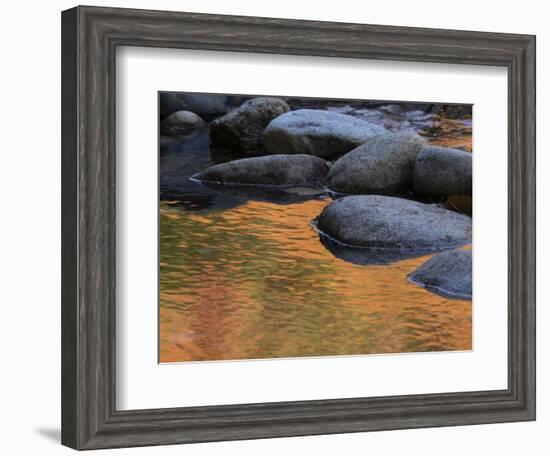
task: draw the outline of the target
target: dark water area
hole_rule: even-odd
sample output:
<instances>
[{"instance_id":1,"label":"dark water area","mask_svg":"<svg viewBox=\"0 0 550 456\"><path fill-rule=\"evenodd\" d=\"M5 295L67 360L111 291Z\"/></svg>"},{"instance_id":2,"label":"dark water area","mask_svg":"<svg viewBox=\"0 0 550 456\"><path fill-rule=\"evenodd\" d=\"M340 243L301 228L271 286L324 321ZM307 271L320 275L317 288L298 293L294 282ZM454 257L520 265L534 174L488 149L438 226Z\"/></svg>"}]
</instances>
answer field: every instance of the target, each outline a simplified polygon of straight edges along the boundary
<instances>
[{"instance_id":1,"label":"dark water area","mask_svg":"<svg viewBox=\"0 0 550 456\"><path fill-rule=\"evenodd\" d=\"M429 258L431 254L376 256L365 257L320 237L311 223L335 195L308 188L275 189L231 186L208 186L189 179L196 173L214 164L242 157L209 146L208 127L176 140L162 137L160 148L160 362L394 353L428 351L471 350L471 301L455 300L433 294L407 281L407 275ZM309 107L333 110L358 117L393 131L414 130L426 138L429 143L471 151L472 125L468 107L414 104L401 105L377 103L294 100L290 102L292 108Z\"/></svg>"},{"instance_id":2,"label":"dark water area","mask_svg":"<svg viewBox=\"0 0 550 456\"><path fill-rule=\"evenodd\" d=\"M320 198L325 197L324 192L318 189L306 188L294 188L282 190L274 188L231 185L218 185L201 183L190 179L195 173L215 164L229 161L243 157L233 155L225 151L216 150L212 152L209 147L208 126L185 138L175 141L162 151L160 158L160 201L168 201L187 210L204 211L234 208L251 200L265 201L275 204L290 204L314 198Z\"/></svg>"}]
</instances>

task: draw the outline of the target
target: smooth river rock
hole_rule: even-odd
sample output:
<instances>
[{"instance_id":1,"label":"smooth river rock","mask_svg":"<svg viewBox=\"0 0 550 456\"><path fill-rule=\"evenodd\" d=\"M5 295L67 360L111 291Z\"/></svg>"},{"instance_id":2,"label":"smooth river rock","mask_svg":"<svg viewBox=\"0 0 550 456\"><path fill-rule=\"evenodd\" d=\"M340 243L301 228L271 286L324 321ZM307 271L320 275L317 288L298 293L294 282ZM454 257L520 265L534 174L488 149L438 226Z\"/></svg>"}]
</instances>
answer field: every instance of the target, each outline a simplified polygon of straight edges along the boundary
<instances>
[{"instance_id":1,"label":"smooth river rock","mask_svg":"<svg viewBox=\"0 0 550 456\"><path fill-rule=\"evenodd\" d=\"M235 109L227 114L214 120L210 125L210 139L214 145L230 149L241 151L252 151L260 149L263 146L262 137L264 130L271 121L278 116L291 110L285 101L277 98L260 97L251 99L242 104L239 108Z\"/></svg>"},{"instance_id":2,"label":"smooth river rock","mask_svg":"<svg viewBox=\"0 0 550 456\"><path fill-rule=\"evenodd\" d=\"M443 196L460 195L471 196L472 192L472 154L461 150L441 147L428 146L421 149L417 156L414 168L413 181L413 187L415 192L420 195L439 196Z\"/></svg>"},{"instance_id":3,"label":"smooth river rock","mask_svg":"<svg viewBox=\"0 0 550 456\"><path fill-rule=\"evenodd\" d=\"M309 155L302 154L294 155L286 155L274 154L274 155L246 158L215 165L194 175L193 179L207 183L251 185L286 186L309 186L322 188L327 184L325 179L329 166L325 160Z\"/></svg>"},{"instance_id":4,"label":"smooth river rock","mask_svg":"<svg viewBox=\"0 0 550 456\"><path fill-rule=\"evenodd\" d=\"M394 197L375 195L355 195L337 199L325 208L315 222L317 229L324 235L347 246L378 249L437 250L459 246L471 242L471 221L470 217L437 206Z\"/></svg>"},{"instance_id":5,"label":"smooth river rock","mask_svg":"<svg viewBox=\"0 0 550 456\"><path fill-rule=\"evenodd\" d=\"M384 128L351 116L331 111L310 109L299 109L282 115L274 119L268 126L264 132L264 144L267 152L275 154L308 154L331 160L335 159L376 136L388 132Z\"/></svg>"},{"instance_id":6,"label":"smooth river rock","mask_svg":"<svg viewBox=\"0 0 550 456\"><path fill-rule=\"evenodd\" d=\"M346 194L384 194L388 195L405 193L411 190L414 165L418 153L425 141L415 133L404 132L393 134L386 134L375 137L341 157L334 163L328 175L329 187L334 191Z\"/></svg>"},{"instance_id":7,"label":"smooth river rock","mask_svg":"<svg viewBox=\"0 0 550 456\"><path fill-rule=\"evenodd\" d=\"M162 120L160 124L160 134L162 135L174 137L181 136L187 134L191 131L201 127L204 125L203 119L195 113L188 111L177 111Z\"/></svg>"},{"instance_id":8,"label":"smooth river rock","mask_svg":"<svg viewBox=\"0 0 550 456\"><path fill-rule=\"evenodd\" d=\"M449 250L435 255L419 267L412 273L409 276L410 281L424 287L429 290L445 296L466 299L472 299L472 252L464 250Z\"/></svg>"}]
</instances>

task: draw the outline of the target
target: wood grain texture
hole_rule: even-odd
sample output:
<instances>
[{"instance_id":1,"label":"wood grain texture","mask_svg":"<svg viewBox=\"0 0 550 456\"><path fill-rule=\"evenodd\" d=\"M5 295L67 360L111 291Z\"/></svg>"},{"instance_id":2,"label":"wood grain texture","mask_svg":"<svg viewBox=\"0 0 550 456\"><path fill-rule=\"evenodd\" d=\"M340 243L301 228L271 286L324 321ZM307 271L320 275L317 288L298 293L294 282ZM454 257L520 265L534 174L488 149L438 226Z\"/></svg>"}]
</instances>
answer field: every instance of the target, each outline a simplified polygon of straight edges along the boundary
<instances>
[{"instance_id":1,"label":"wood grain texture","mask_svg":"<svg viewBox=\"0 0 550 456\"><path fill-rule=\"evenodd\" d=\"M76 347L77 333L77 307L78 303L77 290L78 279L76 266L78 245L77 228L77 153L77 116L76 112L77 102L77 48L76 33L77 27L76 10L69 10L62 17L62 145L62 285L61 289L62 305L62 392L63 398L71 398L71 400L62 399L62 441L74 448L77 444L75 439L77 418L77 373L75 368L78 364Z\"/></svg>"},{"instance_id":2,"label":"wood grain texture","mask_svg":"<svg viewBox=\"0 0 550 456\"><path fill-rule=\"evenodd\" d=\"M62 14L62 192L62 442L72 448L85 449L260 438L533 420L535 416L535 40L534 36L289 20L89 7L77 7ZM115 170L115 48L121 45L412 61L503 66L508 67L509 99L509 388L501 391L437 394L145 410L117 411L115 405L115 289L116 193Z\"/></svg>"}]
</instances>

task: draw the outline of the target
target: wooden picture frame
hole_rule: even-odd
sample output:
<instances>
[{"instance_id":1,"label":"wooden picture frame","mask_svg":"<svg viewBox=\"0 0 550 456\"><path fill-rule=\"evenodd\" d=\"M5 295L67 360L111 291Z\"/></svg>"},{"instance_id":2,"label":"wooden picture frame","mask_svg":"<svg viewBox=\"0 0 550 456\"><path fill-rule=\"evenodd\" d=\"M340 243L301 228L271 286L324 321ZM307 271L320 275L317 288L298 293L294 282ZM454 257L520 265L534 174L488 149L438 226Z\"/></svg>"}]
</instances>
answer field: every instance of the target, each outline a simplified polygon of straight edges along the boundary
<instances>
[{"instance_id":1,"label":"wooden picture frame","mask_svg":"<svg viewBox=\"0 0 550 456\"><path fill-rule=\"evenodd\" d=\"M76 449L89 449L247 439L535 420L535 36L382 26L92 7L78 7L62 12L62 443ZM383 397L121 411L115 407L115 153L115 51L118 46L132 46L269 53L318 56L500 66L507 68L509 93L508 194L509 221L508 388L503 390Z\"/></svg>"}]
</instances>

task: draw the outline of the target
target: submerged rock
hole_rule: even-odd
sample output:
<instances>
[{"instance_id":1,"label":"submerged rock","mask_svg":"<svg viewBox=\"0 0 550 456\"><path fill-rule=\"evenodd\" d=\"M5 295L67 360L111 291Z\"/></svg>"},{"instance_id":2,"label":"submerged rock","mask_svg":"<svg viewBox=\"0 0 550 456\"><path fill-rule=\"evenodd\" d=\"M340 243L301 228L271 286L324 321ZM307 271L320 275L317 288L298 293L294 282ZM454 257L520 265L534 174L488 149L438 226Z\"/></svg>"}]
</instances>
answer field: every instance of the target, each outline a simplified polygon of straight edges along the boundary
<instances>
[{"instance_id":1,"label":"submerged rock","mask_svg":"<svg viewBox=\"0 0 550 456\"><path fill-rule=\"evenodd\" d=\"M327 159L335 159L377 135L388 133L384 128L348 115L326 110L300 109L282 115L273 120L265 130L263 136L265 148L269 153L278 154L308 154Z\"/></svg>"},{"instance_id":2,"label":"submerged rock","mask_svg":"<svg viewBox=\"0 0 550 456\"><path fill-rule=\"evenodd\" d=\"M160 134L165 136L178 137L187 134L191 131L199 128L203 126L204 122L202 118L193 112L181 110L183 111L178 111L170 115L161 121L160 126Z\"/></svg>"},{"instance_id":3,"label":"submerged rock","mask_svg":"<svg viewBox=\"0 0 550 456\"><path fill-rule=\"evenodd\" d=\"M472 192L472 154L461 150L441 147L428 146L423 148L418 154L414 167L413 184L414 191L420 195L439 196L464 195L471 196Z\"/></svg>"},{"instance_id":4,"label":"submerged rock","mask_svg":"<svg viewBox=\"0 0 550 456\"><path fill-rule=\"evenodd\" d=\"M422 286L430 290L445 296L466 299L472 299L472 252L463 250L451 250L436 254L410 274L409 278L412 282Z\"/></svg>"},{"instance_id":5,"label":"submerged rock","mask_svg":"<svg viewBox=\"0 0 550 456\"><path fill-rule=\"evenodd\" d=\"M398 133L381 135L374 138L344 155L334 163L328 175L329 187L334 191L347 194L398 194L408 192L412 187L413 170L416 157L425 140L415 133Z\"/></svg>"},{"instance_id":6,"label":"submerged rock","mask_svg":"<svg viewBox=\"0 0 550 456\"><path fill-rule=\"evenodd\" d=\"M274 155L246 158L215 165L194 175L193 179L209 183L251 185L287 186L304 186L323 187L327 184L325 179L329 166L327 162L317 157L302 154L294 155Z\"/></svg>"},{"instance_id":7,"label":"submerged rock","mask_svg":"<svg viewBox=\"0 0 550 456\"><path fill-rule=\"evenodd\" d=\"M399 198L375 195L356 195L338 199L327 206L316 220L316 226L321 233L343 244L350 246L379 249L430 250L439 250L459 246L471 242L471 219L467 216L435 206Z\"/></svg>"},{"instance_id":8,"label":"submerged rock","mask_svg":"<svg viewBox=\"0 0 550 456\"><path fill-rule=\"evenodd\" d=\"M259 149L263 146L262 139L262 135L264 130L271 121L278 116L289 111L290 109L286 102L277 98L272 98L262 97L260 98L254 98L243 103L240 107L213 121L210 125L210 137L213 144L227 148L242 151L250 151Z\"/></svg>"}]
</instances>

